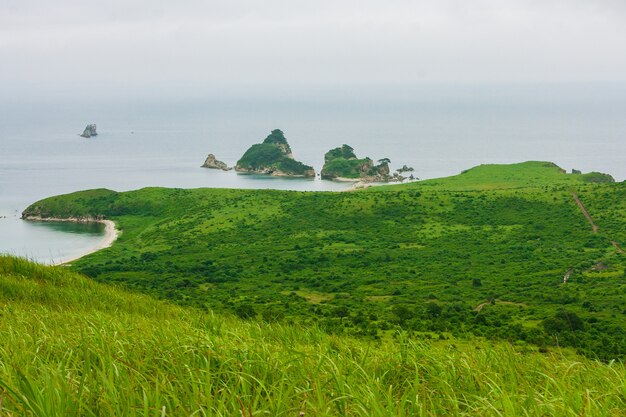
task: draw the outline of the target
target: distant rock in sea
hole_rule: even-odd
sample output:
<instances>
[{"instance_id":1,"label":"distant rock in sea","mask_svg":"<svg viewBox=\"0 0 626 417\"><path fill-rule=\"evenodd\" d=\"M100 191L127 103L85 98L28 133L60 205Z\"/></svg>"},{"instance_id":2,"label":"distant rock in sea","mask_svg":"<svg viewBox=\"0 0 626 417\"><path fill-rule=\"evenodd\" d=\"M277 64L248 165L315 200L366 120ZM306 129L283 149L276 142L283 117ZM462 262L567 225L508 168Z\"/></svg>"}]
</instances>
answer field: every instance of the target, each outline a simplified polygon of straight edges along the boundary
<instances>
[{"instance_id":1,"label":"distant rock in sea","mask_svg":"<svg viewBox=\"0 0 626 417\"><path fill-rule=\"evenodd\" d=\"M312 167L295 160L290 147L282 131L276 128L262 143L254 145L248 149L237 163L235 170L239 172L257 174L277 176L296 177L315 177L315 171Z\"/></svg>"},{"instance_id":2,"label":"distant rock in sea","mask_svg":"<svg viewBox=\"0 0 626 417\"><path fill-rule=\"evenodd\" d=\"M225 171L229 171L233 168L227 166L227 164L221 161L217 160L214 154L209 154L206 159L203 165L201 166L204 168L216 169L220 169Z\"/></svg>"},{"instance_id":3,"label":"distant rock in sea","mask_svg":"<svg viewBox=\"0 0 626 417\"><path fill-rule=\"evenodd\" d=\"M328 151L325 155L325 163L321 173L321 178L326 179L342 181L381 182L395 181L400 179L391 177L389 166L390 161L387 157L379 160L377 165L368 157L361 159L357 158L352 147L345 144L340 147Z\"/></svg>"},{"instance_id":4,"label":"distant rock in sea","mask_svg":"<svg viewBox=\"0 0 626 417\"><path fill-rule=\"evenodd\" d=\"M96 124L90 124L88 125L87 125L83 132L80 136L87 138L89 138L93 136L97 136L98 134L96 128Z\"/></svg>"}]
</instances>

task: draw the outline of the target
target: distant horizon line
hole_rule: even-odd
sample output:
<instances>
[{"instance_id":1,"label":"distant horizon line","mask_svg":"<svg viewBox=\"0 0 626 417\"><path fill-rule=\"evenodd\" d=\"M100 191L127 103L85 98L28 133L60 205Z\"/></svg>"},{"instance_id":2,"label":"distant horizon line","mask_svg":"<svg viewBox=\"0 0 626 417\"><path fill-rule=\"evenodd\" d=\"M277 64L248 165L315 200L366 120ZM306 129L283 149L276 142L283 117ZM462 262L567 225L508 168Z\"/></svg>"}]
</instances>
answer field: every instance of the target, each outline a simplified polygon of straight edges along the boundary
<instances>
[{"instance_id":1,"label":"distant horizon line","mask_svg":"<svg viewBox=\"0 0 626 417\"><path fill-rule=\"evenodd\" d=\"M123 86L107 86L105 82L100 89L84 87L68 87L64 86L48 87L0 87L0 102L18 102L37 100L85 101L85 96L91 96L90 101L127 100L170 100L175 101L229 99L286 99L301 98L305 95L311 98L332 98L332 95L349 94L354 97L367 96L373 93L399 96L421 91L464 94L489 92L528 93L545 94L551 90L555 92L563 93L563 89L575 88L574 93L580 93L583 88L613 95L626 95L626 80L565 81L482 81L476 82L462 81L412 82L364 82L342 83L336 82L303 84L299 83L223 83L213 86L204 85L196 88L190 84L177 88L173 85L158 91L151 85L142 84L133 89Z\"/></svg>"}]
</instances>

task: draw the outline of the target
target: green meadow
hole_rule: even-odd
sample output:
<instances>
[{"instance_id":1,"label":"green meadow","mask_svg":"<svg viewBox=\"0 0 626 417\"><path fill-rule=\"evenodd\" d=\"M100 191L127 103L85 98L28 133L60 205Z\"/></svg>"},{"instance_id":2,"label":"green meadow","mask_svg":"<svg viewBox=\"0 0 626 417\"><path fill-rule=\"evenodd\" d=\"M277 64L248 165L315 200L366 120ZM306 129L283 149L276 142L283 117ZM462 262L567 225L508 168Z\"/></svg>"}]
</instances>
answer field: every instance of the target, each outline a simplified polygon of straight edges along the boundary
<instances>
[{"instance_id":1,"label":"green meadow","mask_svg":"<svg viewBox=\"0 0 626 417\"><path fill-rule=\"evenodd\" d=\"M251 190L150 188L120 193L104 189L85 191L43 200L26 209L26 214L54 217L102 216L115 221L122 234L113 246L73 263L70 268L100 282L114 284L204 312L226 313L256 323L314 328L334 337L354 337L366 343L386 343L400 333L413 343L453 340L505 341L521 348L549 352L558 347L569 347L579 354L604 361L623 360L626 354L626 256L620 249L626 242L626 185L601 174L564 174L556 165L539 161L510 165L487 165L474 168L454 177L340 193ZM598 229L594 231L574 196L583 204Z\"/></svg>"},{"instance_id":2,"label":"green meadow","mask_svg":"<svg viewBox=\"0 0 626 417\"><path fill-rule=\"evenodd\" d=\"M405 331L394 331L379 340L330 334L316 325L269 323L259 320L245 320L192 307L185 307L93 280L62 267L47 267L3 255L0 265L0 416L243 416L583 416L622 416L626 405L626 369L622 361L601 362L576 355L571 349L555 348L543 353L507 342L492 342L475 338L443 341L410 337Z\"/></svg>"}]
</instances>

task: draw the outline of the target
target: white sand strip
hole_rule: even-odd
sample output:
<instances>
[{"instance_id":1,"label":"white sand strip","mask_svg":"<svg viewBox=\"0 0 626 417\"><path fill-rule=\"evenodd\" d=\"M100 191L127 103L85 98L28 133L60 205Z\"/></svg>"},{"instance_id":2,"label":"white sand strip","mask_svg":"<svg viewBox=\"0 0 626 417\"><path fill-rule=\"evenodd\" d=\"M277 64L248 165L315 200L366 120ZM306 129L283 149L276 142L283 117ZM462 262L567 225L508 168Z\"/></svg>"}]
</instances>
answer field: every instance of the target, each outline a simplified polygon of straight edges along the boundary
<instances>
[{"instance_id":1,"label":"white sand strip","mask_svg":"<svg viewBox=\"0 0 626 417\"><path fill-rule=\"evenodd\" d=\"M98 251L102 249L110 247L117 238L120 232L116 229L114 221L90 218L45 218L33 216L26 216L24 220L35 221L66 222L83 223L101 223L105 225L105 233L101 242L94 247L88 249L80 254L62 259L58 261L53 261L50 265L61 265L66 264Z\"/></svg>"},{"instance_id":2,"label":"white sand strip","mask_svg":"<svg viewBox=\"0 0 626 417\"><path fill-rule=\"evenodd\" d=\"M118 231L115 226L114 222L110 220L99 220L94 222L101 223L105 225L105 234L102 241L96 246L84 252L79 255L66 258L59 261L53 262L52 265L61 265L66 264L103 249L110 247L117 238L118 236Z\"/></svg>"}]
</instances>

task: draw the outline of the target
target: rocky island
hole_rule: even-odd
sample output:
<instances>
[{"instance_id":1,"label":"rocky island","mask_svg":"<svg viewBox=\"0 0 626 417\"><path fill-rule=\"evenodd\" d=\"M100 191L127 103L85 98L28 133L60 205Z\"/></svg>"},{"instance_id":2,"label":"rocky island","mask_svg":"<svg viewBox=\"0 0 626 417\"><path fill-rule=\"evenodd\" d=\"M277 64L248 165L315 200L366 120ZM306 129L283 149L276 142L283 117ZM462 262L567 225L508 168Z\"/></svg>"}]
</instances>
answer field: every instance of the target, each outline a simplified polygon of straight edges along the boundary
<instances>
[{"instance_id":1,"label":"rocky island","mask_svg":"<svg viewBox=\"0 0 626 417\"><path fill-rule=\"evenodd\" d=\"M93 136L97 136L98 134L96 128L96 124L90 124L88 125L87 125L83 132L80 136L85 138L89 138Z\"/></svg>"},{"instance_id":2,"label":"rocky island","mask_svg":"<svg viewBox=\"0 0 626 417\"><path fill-rule=\"evenodd\" d=\"M214 169L220 169L226 171L228 171L232 169L232 167L228 167L227 164L219 160L217 160L214 154L209 154L206 159L204 163L201 167L205 168Z\"/></svg>"},{"instance_id":3,"label":"rocky island","mask_svg":"<svg viewBox=\"0 0 626 417\"><path fill-rule=\"evenodd\" d=\"M373 160L368 157L361 159L357 158L352 147L345 144L340 147L328 151L325 155L325 163L321 173L321 178L325 179L342 181L381 182L387 182L391 180L389 165L390 160L386 158L380 159L376 165Z\"/></svg>"},{"instance_id":4,"label":"rocky island","mask_svg":"<svg viewBox=\"0 0 626 417\"><path fill-rule=\"evenodd\" d=\"M278 129L274 129L262 143L253 145L248 149L237 163L234 169L238 172L256 174L279 176L296 177L315 177L315 171L312 167L304 164L294 159L291 149L282 131Z\"/></svg>"}]
</instances>

